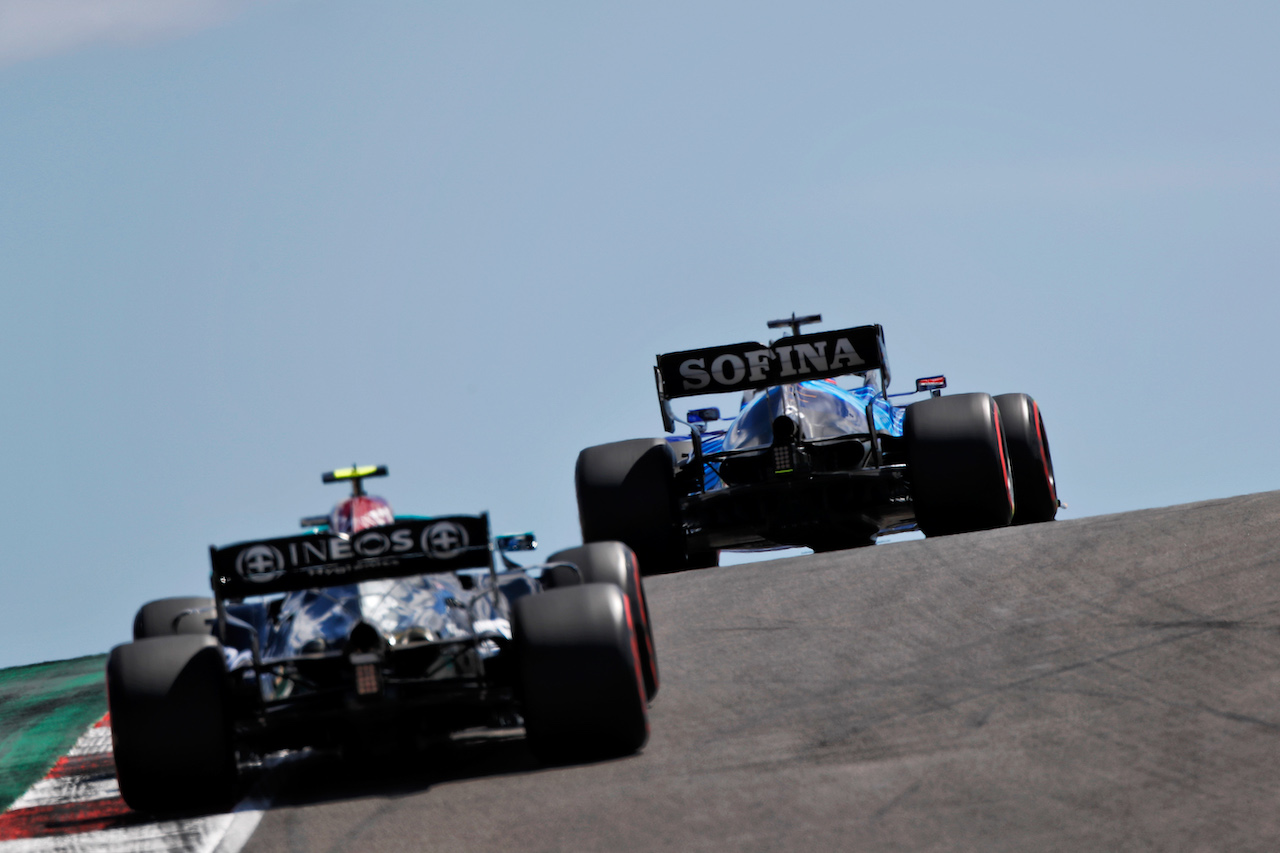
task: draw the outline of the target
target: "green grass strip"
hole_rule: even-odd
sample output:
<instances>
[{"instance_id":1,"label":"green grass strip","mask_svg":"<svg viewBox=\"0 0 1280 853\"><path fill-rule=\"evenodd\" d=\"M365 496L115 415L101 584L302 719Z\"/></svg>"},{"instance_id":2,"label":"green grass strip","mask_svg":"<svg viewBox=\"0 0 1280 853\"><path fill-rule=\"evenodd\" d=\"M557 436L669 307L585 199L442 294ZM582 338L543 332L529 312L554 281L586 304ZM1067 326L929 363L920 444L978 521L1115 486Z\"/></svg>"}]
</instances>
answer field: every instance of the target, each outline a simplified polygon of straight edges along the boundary
<instances>
[{"instance_id":1,"label":"green grass strip","mask_svg":"<svg viewBox=\"0 0 1280 853\"><path fill-rule=\"evenodd\" d=\"M106 713L105 678L105 654L63 661L49 662L0 670L0 810L6 809L36 781L43 777L52 766L75 742L87 727Z\"/></svg>"}]
</instances>

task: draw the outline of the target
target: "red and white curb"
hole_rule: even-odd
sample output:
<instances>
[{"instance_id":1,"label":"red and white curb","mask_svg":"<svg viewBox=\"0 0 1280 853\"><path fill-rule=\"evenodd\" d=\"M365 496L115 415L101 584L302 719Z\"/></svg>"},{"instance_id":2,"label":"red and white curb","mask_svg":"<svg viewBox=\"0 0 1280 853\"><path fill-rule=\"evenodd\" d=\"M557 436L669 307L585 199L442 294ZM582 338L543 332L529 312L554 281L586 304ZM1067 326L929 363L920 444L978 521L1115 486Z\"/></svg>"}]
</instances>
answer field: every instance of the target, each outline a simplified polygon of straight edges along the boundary
<instances>
[{"instance_id":1,"label":"red and white curb","mask_svg":"<svg viewBox=\"0 0 1280 853\"><path fill-rule=\"evenodd\" d=\"M132 811L120 797L111 750L111 730L106 716L81 736L67 755L59 759L53 768L0 816L0 853L97 853L101 851L139 853L236 853L245 845L261 819L265 804L251 799L244 800L231 813L176 820L156 821Z\"/></svg>"}]
</instances>

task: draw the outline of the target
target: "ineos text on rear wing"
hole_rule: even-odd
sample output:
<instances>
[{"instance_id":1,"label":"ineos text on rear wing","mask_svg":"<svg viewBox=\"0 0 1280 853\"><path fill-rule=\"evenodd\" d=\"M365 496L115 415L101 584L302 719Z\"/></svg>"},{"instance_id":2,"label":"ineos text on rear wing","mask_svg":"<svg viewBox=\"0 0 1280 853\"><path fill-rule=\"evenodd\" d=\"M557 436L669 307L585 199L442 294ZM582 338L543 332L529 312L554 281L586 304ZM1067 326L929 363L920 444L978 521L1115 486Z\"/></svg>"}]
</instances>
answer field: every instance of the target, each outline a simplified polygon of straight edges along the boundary
<instances>
[{"instance_id":1,"label":"ineos text on rear wing","mask_svg":"<svg viewBox=\"0 0 1280 853\"><path fill-rule=\"evenodd\" d=\"M324 533L239 543L219 548L210 547L213 589L219 599L233 599L371 580L473 568L492 568L492 550L488 515L460 516L424 519L403 519L389 525L371 528L347 537Z\"/></svg>"},{"instance_id":2,"label":"ineos text on rear wing","mask_svg":"<svg viewBox=\"0 0 1280 853\"><path fill-rule=\"evenodd\" d=\"M770 346L752 342L658 355L655 369L659 395L666 419L666 401L678 397L759 389L784 384L881 370L884 387L888 386L889 376L882 326L868 325L848 329L781 338Z\"/></svg>"}]
</instances>

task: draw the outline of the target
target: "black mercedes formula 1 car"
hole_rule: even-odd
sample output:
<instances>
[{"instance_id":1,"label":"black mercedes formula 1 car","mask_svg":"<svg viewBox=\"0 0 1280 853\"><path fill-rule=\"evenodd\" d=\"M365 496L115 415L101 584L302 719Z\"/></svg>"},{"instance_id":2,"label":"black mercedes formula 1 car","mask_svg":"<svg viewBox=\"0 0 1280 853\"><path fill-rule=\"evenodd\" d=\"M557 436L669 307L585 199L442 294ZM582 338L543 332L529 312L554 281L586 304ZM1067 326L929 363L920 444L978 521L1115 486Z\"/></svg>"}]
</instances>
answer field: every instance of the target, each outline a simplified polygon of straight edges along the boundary
<instances>
[{"instance_id":1,"label":"black mercedes formula 1 car","mask_svg":"<svg viewBox=\"0 0 1280 853\"><path fill-rule=\"evenodd\" d=\"M112 648L106 670L116 772L123 799L136 811L163 814L226 809L237 799L241 766L280 750L329 747L346 753L420 746L456 732L481 727L523 727L531 751L544 761L622 755L639 750L648 737L647 704L658 690L658 670L644 593L634 553L619 542L599 542L558 552L543 565L520 568L504 552L533 549L533 534L492 537L487 514L440 517L395 516L384 500L364 493L362 479L387 473L371 466L329 472L324 481L351 481L354 492L327 516L305 518L304 534L210 548L213 597L172 598L149 602L135 616L132 641Z\"/></svg>"},{"instance_id":2,"label":"black mercedes formula 1 car","mask_svg":"<svg viewBox=\"0 0 1280 853\"><path fill-rule=\"evenodd\" d=\"M940 394L947 384L943 375L918 379L914 391L891 395L883 329L877 325L800 335L800 325L821 321L821 316L793 317L767 324L793 332L767 345L751 342L658 355L655 376L663 423L668 434L681 422L689 434L615 442L584 449L578 457L575 476L578 510L584 541L621 540L634 550L646 575L717 564L720 549L756 550L805 545L819 551L870 544L880 535L919 530L929 537L1053 519L1060 507L1046 432L1037 402L1026 394ZM721 417L718 408L692 409L683 420L675 416L670 402L684 396L741 393L741 409L724 430L707 428ZM891 398L926 393L930 396L902 407Z\"/></svg>"}]
</instances>

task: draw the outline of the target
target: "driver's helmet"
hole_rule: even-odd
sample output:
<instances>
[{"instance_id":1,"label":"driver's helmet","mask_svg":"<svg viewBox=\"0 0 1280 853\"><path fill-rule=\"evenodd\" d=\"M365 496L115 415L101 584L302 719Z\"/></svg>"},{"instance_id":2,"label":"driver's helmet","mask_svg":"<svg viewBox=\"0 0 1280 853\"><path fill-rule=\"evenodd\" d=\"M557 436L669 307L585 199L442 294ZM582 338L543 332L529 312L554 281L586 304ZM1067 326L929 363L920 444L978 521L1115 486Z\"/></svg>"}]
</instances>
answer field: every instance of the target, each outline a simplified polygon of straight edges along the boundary
<instances>
[{"instance_id":1,"label":"driver's helmet","mask_svg":"<svg viewBox=\"0 0 1280 853\"><path fill-rule=\"evenodd\" d=\"M347 498L335 506L330 515L330 530L336 533L353 534L369 528L394 523L394 515L389 505L383 498L370 495L360 495Z\"/></svg>"}]
</instances>

